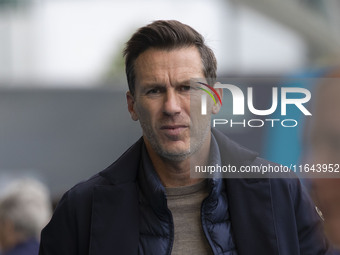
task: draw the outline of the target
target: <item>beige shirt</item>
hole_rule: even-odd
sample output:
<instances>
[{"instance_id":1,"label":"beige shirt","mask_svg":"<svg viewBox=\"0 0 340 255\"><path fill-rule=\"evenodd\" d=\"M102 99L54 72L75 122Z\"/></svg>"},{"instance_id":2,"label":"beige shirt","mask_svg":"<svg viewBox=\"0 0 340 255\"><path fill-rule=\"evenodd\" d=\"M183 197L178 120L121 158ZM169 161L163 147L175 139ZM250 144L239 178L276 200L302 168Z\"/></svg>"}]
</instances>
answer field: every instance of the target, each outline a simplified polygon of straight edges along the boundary
<instances>
[{"instance_id":1,"label":"beige shirt","mask_svg":"<svg viewBox=\"0 0 340 255\"><path fill-rule=\"evenodd\" d=\"M203 255L212 254L212 250L206 238L202 228L201 219L201 207L202 201L209 195L207 184L207 179L197 184L189 186L172 188L165 188L166 190L168 207L172 214L174 225L174 241L171 255L179 255L188 254Z\"/></svg>"}]
</instances>

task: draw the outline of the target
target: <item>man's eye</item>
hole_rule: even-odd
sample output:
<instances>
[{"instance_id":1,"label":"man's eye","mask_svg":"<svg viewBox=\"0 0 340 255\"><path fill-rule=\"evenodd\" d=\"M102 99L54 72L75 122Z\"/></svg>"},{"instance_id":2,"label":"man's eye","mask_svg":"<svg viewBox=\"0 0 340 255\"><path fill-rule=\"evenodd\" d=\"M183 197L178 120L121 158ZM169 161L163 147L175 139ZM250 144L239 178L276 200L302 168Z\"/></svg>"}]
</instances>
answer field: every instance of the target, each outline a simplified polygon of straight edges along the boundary
<instances>
[{"instance_id":1,"label":"man's eye","mask_svg":"<svg viewBox=\"0 0 340 255\"><path fill-rule=\"evenodd\" d=\"M180 89L182 91L190 91L191 90L191 86L181 86Z\"/></svg>"},{"instance_id":2,"label":"man's eye","mask_svg":"<svg viewBox=\"0 0 340 255\"><path fill-rule=\"evenodd\" d=\"M156 88L150 90L146 93L149 94L156 94L160 92L160 89Z\"/></svg>"}]
</instances>

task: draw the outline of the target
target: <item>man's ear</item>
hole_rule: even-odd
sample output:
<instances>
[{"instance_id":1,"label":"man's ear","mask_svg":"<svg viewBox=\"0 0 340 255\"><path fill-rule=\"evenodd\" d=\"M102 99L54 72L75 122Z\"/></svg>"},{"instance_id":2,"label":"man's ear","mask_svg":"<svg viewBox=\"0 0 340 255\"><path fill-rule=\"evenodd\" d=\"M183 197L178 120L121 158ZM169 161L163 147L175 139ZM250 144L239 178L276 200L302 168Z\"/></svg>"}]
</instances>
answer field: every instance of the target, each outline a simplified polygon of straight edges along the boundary
<instances>
[{"instance_id":1,"label":"man's ear","mask_svg":"<svg viewBox=\"0 0 340 255\"><path fill-rule=\"evenodd\" d=\"M215 100L216 100L216 104L213 105L212 112L213 114L217 114L220 110L222 105L221 104L220 100L218 99L217 95L214 94ZM215 89L221 100L223 103L223 89L221 88L215 88Z\"/></svg>"},{"instance_id":2,"label":"man's ear","mask_svg":"<svg viewBox=\"0 0 340 255\"><path fill-rule=\"evenodd\" d=\"M129 90L126 94L126 97L128 106L128 110L130 113L132 120L136 121L138 120L138 116L134 108L135 104L135 100L133 95L132 95L130 91Z\"/></svg>"}]
</instances>

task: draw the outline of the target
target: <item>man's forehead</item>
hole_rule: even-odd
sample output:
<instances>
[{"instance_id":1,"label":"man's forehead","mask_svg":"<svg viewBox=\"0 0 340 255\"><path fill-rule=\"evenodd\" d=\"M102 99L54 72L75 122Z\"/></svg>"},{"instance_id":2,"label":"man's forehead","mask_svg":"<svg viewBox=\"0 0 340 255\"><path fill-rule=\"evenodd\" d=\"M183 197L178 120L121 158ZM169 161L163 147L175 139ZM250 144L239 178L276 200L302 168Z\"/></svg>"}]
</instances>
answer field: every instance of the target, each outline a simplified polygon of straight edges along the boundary
<instances>
[{"instance_id":1,"label":"man's forehead","mask_svg":"<svg viewBox=\"0 0 340 255\"><path fill-rule=\"evenodd\" d=\"M136 80L143 81L143 83L154 83L161 82L165 79L168 79L170 77L180 81L187 81L191 78L197 78L202 77L203 73L203 66L200 55L196 47L192 47L169 50L151 49L144 52L136 59L135 64L135 68Z\"/></svg>"}]
</instances>

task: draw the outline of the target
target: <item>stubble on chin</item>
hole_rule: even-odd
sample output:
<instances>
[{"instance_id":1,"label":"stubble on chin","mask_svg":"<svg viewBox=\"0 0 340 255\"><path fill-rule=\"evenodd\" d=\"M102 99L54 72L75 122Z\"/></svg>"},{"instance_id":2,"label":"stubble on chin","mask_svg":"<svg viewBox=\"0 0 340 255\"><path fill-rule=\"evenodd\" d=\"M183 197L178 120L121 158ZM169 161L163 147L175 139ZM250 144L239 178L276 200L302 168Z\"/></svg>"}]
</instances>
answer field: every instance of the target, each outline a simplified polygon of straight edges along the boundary
<instances>
[{"instance_id":1,"label":"stubble on chin","mask_svg":"<svg viewBox=\"0 0 340 255\"><path fill-rule=\"evenodd\" d=\"M143 129L144 131L144 136L147 140L154 152L160 157L165 160L173 161L175 162L182 161L189 157L191 155L190 144L190 137L188 142L187 140L188 146L188 148L178 149L177 150L173 147L174 148L166 148L166 145L161 144L161 141L152 133L150 133L150 130L145 130L149 128ZM172 145L167 145L170 146Z\"/></svg>"},{"instance_id":2,"label":"stubble on chin","mask_svg":"<svg viewBox=\"0 0 340 255\"><path fill-rule=\"evenodd\" d=\"M189 158L191 156L200 150L203 146L205 142L209 135L210 125L206 126L203 132L199 132L199 134L191 134L190 129L189 130L189 140L187 141L188 147L179 151L171 148L168 149L163 145L161 143L154 134L149 126L144 125L141 123L143 130L144 137L145 137L153 150L158 156L165 160L176 162L179 162Z\"/></svg>"}]
</instances>

